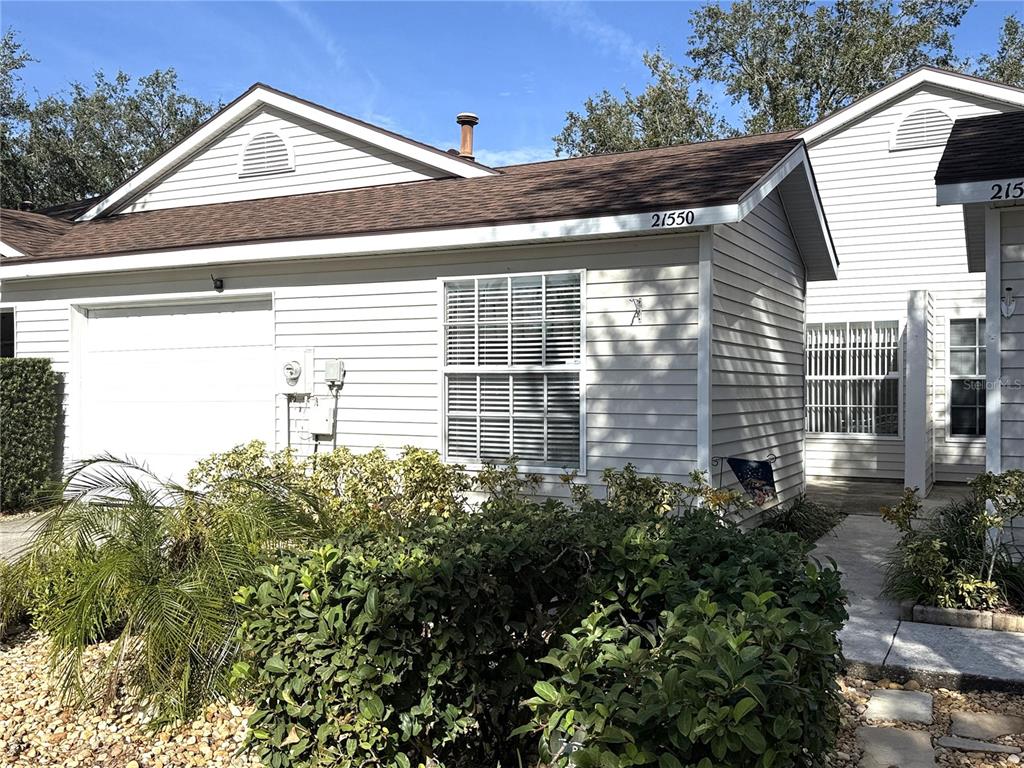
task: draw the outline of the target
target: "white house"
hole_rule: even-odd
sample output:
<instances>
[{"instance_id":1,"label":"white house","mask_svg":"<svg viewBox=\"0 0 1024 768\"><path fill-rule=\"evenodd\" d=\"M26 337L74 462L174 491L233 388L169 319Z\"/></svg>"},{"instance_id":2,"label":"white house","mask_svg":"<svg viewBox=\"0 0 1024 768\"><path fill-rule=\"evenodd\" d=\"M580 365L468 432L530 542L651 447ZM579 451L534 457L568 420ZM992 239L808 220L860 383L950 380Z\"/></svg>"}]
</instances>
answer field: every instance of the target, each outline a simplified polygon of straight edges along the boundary
<instances>
[{"instance_id":1,"label":"white house","mask_svg":"<svg viewBox=\"0 0 1024 768\"><path fill-rule=\"evenodd\" d=\"M523 465L554 476L570 468L596 483L602 469L633 462L640 470L679 480L719 456L776 457L780 499L790 498L804 487L804 322L806 282L834 279L838 267L803 141L784 133L654 150L492 169L472 161L473 115L462 115L462 153L441 151L258 84L191 135L109 194L50 214L4 211L0 216L0 306L13 314L13 354L50 357L67 378L65 457L75 459L104 452L141 457L163 472L179 474L198 457L256 437L309 452L338 443L353 448L423 446L470 466L516 453Z\"/></svg>"},{"instance_id":2,"label":"white house","mask_svg":"<svg viewBox=\"0 0 1024 768\"><path fill-rule=\"evenodd\" d=\"M840 264L837 281L809 283L807 298L807 473L812 475L899 480L927 491L934 482L961 482L985 470L985 402L977 385L985 379L985 335L986 331L985 276L970 270L960 206L937 206L934 177L954 120L1024 109L1024 90L930 68L921 68L799 133L807 145Z\"/></svg>"},{"instance_id":3,"label":"white house","mask_svg":"<svg viewBox=\"0 0 1024 768\"><path fill-rule=\"evenodd\" d=\"M977 397L985 399L987 414L987 469L994 472L1024 468L1024 298L1020 298L1024 290L1024 111L959 120L954 125L935 177L938 204L963 209L970 271L984 274L986 284L987 320L984 340L986 365L981 366L985 387L976 387Z\"/></svg>"}]
</instances>

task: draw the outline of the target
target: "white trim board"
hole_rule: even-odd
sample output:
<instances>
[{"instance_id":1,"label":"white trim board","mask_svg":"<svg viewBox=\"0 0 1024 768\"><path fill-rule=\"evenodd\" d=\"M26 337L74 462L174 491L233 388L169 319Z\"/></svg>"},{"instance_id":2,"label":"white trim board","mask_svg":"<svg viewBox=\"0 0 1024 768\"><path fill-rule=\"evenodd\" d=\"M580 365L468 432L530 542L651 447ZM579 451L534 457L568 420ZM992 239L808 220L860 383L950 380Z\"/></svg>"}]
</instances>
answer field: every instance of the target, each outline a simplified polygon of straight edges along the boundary
<instances>
[{"instance_id":1,"label":"white trim board","mask_svg":"<svg viewBox=\"0 0 1024 768\"><path fill-rule=\"evenodd\" d=\"M1024 177L1018 177L952 184L936 185L936 198L938 206L977 203L1014 203L1024 202Z\"/></svg>"},{"instance_id":2,"label":"white trim board","mask_svg":"<svg viewBox=\"0 0 1024 768\"><path fill-rule=\"evenodd\" d=\"M907 93L926 86L933 86L1024 108L1024 90L970 76L929 67L920 67L886 86L821 120L800 132L796 135L812 145L868 114L888 105Z\"/></svg>"},{"instance_id":3,"label":"white trim board","mask_svg":"<svg viewBox=\"0 0 1024 768\"><path fill-rule=\"evenodd\" d=\"M373 126L258 84L214 116L188 137L141 170L84 212L76 221L87 221L122 208L140 195L210 142L260 108L272 107L366 142L377 147L458 177L468 178L495 175L496 171L377 129Z\"/></svg>"},{"instance_id":4,"label":"white trim board","mask_svg":"<svg viewBox=\"0 0 1024 768\"><path fill-rule=\"evenodd\" d=\"M1001 449L1001 328L1002 324L1001 303L1002 288L1000 210L990 207L985 210L984 231L986 275L986 417L986 470L995 473L1002 472Z\"/></svg>"},{"instance_id":5,"label":"white trim board","mask_svg":"<svg viewBox=\"0 0 1024 768\"><path fill-rule=\"evenodd\" d=\"M838 262L831 240L805 148L797 147L741 196L736 203L687 209L680 207L641 213L486 226L305 239L186 248L105 256L33 261L0 265L0 280L9 280L236 263L357 256L413 252L612 237L627 235L656 235L682 231L695 231L707 226L739 222L801 166L817 213L828 262L821 264L834 280L837 274ZM654 226L655 218L665 222L665 215L672 214L675 221L680 211L693 214L671 226ZM801 252L801 257L807 264L808 254Z\"/></svg>"}]
</instances>

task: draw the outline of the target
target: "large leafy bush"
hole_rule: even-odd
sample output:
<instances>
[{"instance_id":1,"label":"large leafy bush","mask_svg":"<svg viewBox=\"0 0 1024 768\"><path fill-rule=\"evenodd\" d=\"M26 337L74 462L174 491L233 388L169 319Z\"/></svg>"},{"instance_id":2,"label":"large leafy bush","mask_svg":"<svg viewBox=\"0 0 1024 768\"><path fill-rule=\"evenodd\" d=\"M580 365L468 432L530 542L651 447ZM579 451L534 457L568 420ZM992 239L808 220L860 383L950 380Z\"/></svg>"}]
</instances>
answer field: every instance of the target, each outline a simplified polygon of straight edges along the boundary
<instances>
[{"instance_id":1,"label":"large leafy bush","mask_svg":"<svg viewBox=\"0 0 1024 768\"><path fill-rule=\"evenodd\" d=\"M819 765L836 723L837 632L845 616L837 574L805 565L805 547L794 537L765 532L746 534L704 510L672 515L661 485L642 482L632 473L610 473L610 504L578 491L579 508L528 499L509 471L488 470L485 485L500 490L474 514L435 517L383 534L361 525L328 546L286 552L237 596L247 615L240 632L244 654L235 671L257 703L250 744L268 766L470 766L530 764L541 757L566 765L567 753L554 744L579 743L574 759L591 759L600 765L628 765L654 756L670 765Z\"/></svg>"},{"instance_id":2,"label":"large leafy bush","mask_svg":"<svg viewBox=\"0 0 1024 768\"><path fill-rule=\"evenodd\" d=\"M238 607L232 596L283 544L312 545L355 525L374 532L466 512L464 494L471 482L459 466L444 464L436 453L410 448L392 460L380 449L358 456L344 449L303 459L288 451L269 453L263 443L255 442L201 461L190 475L189 488L162 480L143 466L106 456L80 464L67 477L61 502L47 514L30 551L15 564L0 569L0 630L29 618L52 638L53 662L68 700L110 697L122 682L130 686L161 720L188 716L213 696L228 692L228 674L237 650ZM97 672L86 674L82 662L85 647L101 638L114 639L113 649Z\"/></svg>"},{"instance_id":3,"label":"large leafy bush","mask_svg":"<svg viewBox=\"0 0 1024 768\"><path fill-rule=\"evenodd\" d=\"M48 359L26 358L1 358L0 363L0 465L0 511L11 512L31 507L38 503L40 492L55 475L59 417L61 407L58 388L59 380Z\"/></svg>"},{"instance_id":4,"label":"large leafy bush","mask_svg":"<svg viewBox=\"0 0 1024 768\"><path fill-rule=\"evenodd\" d=\"M985 473L971 482L971 493L944 506L930 514L925 514L915 489L907 489L897 504L882 509L882 516L897 528L901 536L887 562L885 592L893 598L913 600L920 604L952 608L986 609L1007 607L1024 611L1024 568L1010 542L1003 540L1002 531L1010 520L1024 512L1024 472L1013 470L1000 475ZM991 509L985 504L989 499L994 503Z\"/></svg>"}]
</instances>

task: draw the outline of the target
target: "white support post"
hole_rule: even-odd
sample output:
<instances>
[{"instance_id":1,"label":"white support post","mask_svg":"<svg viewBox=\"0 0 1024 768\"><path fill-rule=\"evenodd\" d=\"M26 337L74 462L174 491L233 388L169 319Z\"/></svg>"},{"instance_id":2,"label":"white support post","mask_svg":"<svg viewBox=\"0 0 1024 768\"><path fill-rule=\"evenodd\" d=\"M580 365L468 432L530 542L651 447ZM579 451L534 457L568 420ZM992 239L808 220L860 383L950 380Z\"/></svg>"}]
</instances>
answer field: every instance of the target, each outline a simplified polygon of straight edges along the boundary
<instances>
[{"instance_id":1,"label":"white support post","mask_svg":"<svg viewBox=\"0 0 1024 768\"><path fill-rule=\"evenodd\" d=\"M1000 210L990 207L985 210L984 231L986 281L986 470L996 473L1002 472L1001 447L1001 297L1002 291L1000 233Z\"/></svg>"},{"instance_id":2,"label":"white support post","mask_svg":"<svg viewBox=\"0 0 1024 768\"><path fill-rule=\"evenodd\" d=\"M909 293L906 332L906 366L904 483L906 487L918 488L923 496L927 496L930 490L928 462L932 459L928 444L931 438L928 387L929 374L928 345L928 291L916 290Z\"/></svg>"},{"instance_id":3,"label":"white support post","mask_svg":"<svg viewBox=\"0 0 1024 768\"><path fill-rule=\"evenodd\" d=\"M712 394L711 390L712 372L713 284L713 266L714 232L712 226L700 233L699 241L698 295L697 436L697 468L707 474L709 482L714 483L711 471L712 433Z\"/></svg>"}]
</instances>

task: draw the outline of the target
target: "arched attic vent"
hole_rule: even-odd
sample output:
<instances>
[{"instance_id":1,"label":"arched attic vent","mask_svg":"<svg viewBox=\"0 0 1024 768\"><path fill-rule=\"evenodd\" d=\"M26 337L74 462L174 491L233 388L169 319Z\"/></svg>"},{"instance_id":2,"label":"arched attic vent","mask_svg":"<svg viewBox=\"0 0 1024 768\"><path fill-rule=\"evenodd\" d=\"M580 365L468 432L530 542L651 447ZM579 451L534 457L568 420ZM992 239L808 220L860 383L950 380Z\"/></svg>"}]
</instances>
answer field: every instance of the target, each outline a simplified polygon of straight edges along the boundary
<instances>
[{"instance_id":1,"label":"arched attic vent","mask_svg":"<svg viewBox=\"0 0 1024 768\"><path fill-rule=\"evenodd\" d=\"M245 146L241 155L239 177L265 176L289 172L294 170L294 162L291 149L281 136L274 132L264 131L253 136Z\"/></svg>"},{"instance_id":2,"label":"arched attic vent","mask_svg":"<svg viewBox=\"0 0 1024 768\"><path fill-rule=\"evenodd\" d=\"M913 112L903 118L892 137L890 150L901 150L944 145L953 126L953 121L945 112L931 108L924 108Z\"/></svg>"}]
</instances>

